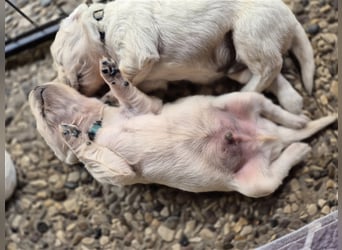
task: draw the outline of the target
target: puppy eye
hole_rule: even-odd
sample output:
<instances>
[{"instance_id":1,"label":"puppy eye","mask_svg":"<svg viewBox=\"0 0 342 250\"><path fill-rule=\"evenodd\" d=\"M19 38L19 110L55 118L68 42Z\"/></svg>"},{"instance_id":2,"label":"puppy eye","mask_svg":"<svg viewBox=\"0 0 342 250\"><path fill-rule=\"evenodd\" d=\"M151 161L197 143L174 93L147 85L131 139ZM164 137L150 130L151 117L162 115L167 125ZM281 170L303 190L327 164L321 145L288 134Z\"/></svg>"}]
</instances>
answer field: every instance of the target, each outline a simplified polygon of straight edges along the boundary
<instances>
[{"instance_id":1,"label":"puppy eye","mask_svg":"<svg viewBox=\"0 0 342 250\"><path fill-rule=\"evenodd\" d=\"M75 76L77 77L77 81L80 81L82 79L83 75L80 73L79 73Z\"/></svg>"}]
</instances>

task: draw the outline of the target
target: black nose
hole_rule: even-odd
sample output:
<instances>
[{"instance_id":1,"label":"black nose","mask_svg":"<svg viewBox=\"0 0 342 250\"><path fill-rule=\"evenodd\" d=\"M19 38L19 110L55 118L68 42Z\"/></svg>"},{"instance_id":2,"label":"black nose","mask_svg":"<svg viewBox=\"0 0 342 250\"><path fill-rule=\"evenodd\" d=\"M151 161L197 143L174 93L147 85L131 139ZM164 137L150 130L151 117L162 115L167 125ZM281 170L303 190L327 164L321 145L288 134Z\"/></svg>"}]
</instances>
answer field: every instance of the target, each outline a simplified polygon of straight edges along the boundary
<instances>
[{"instance_id":1,"label":"black nose","mask_svg":"<svg viewBox=\"0 0 342 250\"><path fill-rule=\"evenodd\" d=\"M38 91L44 89L44 86L39 85L39 86L34 87L33 90L34 91Z\"/></svg>"},{"instance_id":2,"label":"black nose","mask_svg":"<svg viewBox=\"0 0 342 250\"><path fill-rule=\"evenodd\" d=\"M34 87L32 91L36 99L41 100L43 100L43 93L46 88L46 86L42 85Z\"/></svg>"}]
</instances>

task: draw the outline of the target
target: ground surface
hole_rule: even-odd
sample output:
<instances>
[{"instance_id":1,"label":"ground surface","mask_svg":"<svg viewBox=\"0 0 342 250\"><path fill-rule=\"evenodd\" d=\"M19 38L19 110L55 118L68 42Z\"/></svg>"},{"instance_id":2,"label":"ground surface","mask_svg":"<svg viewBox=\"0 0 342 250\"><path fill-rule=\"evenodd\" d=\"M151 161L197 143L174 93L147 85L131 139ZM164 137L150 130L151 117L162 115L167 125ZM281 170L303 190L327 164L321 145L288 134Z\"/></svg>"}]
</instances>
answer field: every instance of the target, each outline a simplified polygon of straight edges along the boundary
<instances>
[{"instance_id":1,"label":"ground surface","mask_svg":"<svg viewBox=\"0 0 342 250\"><path fill-rule=\"evenodd\" d=\"M35 123L27 102L27 94L36 85L51 80L56 76L48 49L33 52L40 60L28 61L32 55L30 51L7 61L5 85L6 95L6 148L11 155L17 167L19 184L12 199L6 203L6 244L8 249L212 249L251 249L269 242L337 209L337 123L322 131L306 141L312 146L313 150L308 159L293 169L280 188L270 196L258 199L251 199L235 193L218 193L195 194L157 185L137 185L121 188L98 184L81 165L69 166L62 163L56 158L35 129ZM290 59L285 60L285 75L304 96L306 113L312 118L317 118L327 114L337 112L337 1L314 0L310 1L287 1L307 31L315 51L316 73L315 82L316 88L311 98L303 90L298 72ZM190 85L172 85L165 100L173 100L179 97L196 93L217 95L228 91L227 80L209 86L201 87ZM6 32L11 29L7 26Z\"/></svg>"}]
</instances>

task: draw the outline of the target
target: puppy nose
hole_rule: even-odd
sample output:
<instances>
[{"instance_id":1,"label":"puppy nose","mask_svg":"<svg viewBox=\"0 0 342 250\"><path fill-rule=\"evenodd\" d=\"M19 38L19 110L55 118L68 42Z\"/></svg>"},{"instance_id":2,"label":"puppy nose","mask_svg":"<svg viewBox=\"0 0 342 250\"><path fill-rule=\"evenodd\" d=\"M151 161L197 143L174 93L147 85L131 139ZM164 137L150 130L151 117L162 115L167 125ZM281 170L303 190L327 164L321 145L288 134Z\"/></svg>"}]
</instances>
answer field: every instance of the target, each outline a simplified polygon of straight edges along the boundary
<instances>
[{"instance_id":1,"label":"puppy nose","mask_svg":"<svg viewBox=\"0 0 342 250\"><path fill-rule=\"evenodd\" d=\"M42 86L37 86L33 88L33 91L36 91L42 88Z\"/></svg>"},{"instance_id":2,"label":"puppy nose","mask_svg":"<svg viewBox=\"0 0 342 250\"><path fill-rule=\"evenodd\" d=\"M38 89L42 86L37 86L33 88L33 91L39 90Z\"/></svg>"}]
</instances>

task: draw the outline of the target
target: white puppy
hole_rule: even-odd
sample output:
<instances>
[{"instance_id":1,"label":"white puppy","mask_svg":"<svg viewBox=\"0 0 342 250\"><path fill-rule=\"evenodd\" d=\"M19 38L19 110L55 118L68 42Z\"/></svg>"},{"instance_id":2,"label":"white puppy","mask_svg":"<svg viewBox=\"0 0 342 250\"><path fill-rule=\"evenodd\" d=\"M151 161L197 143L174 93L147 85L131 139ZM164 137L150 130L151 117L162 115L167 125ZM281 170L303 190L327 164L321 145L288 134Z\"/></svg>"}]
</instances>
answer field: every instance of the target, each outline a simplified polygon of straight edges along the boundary
<instances>
[{"instance_id":1,"label":"white puppy","mask_svg":"<svg viewBox=\"0 0 342 250\"><path fill-rule=\"evenodd\" d=\"M59 80L67 83L86 95L91 96L104 84L96 65L102 56L108 56L116 62L124 78L145 91L159 87L167 81L188 80L195 83L206 84L226 75L242 83L247 83L241 90L260 92L266 90L273 92L277 97L281 105L291 112L300 113L302 106L302 98L279 72L282 66L282 55L290 49L296 56L300 64L304 86L310 94L313 87L314 64L312 47L302 27L288 7L280 0L151 0L147 1L135 0L118 0L105 4L81 5L63 21L51 47L51 51L59 73ZM237 72L236 66L241 64L246 65L247 69Z\"/></svg>"},{"instance_id":2,"label":"white puppy","mask_svg":"<svg viewBox=\"0 0 342 250\"><path fill-rule=\"evenodd\" d=\"M70 149L98 181L118 185L127 185L137 183L157 183L193 192L218 191L237 191L247 196L258 197L270 194L277 188L293 166L304 159L310 149L309 144L297 142L308 137L336 120L336 116L329 116L310 122L307 117L292 114L275 105L261 94L250 92L237 92L216 97L208 96L194 96L181 99L175 103L162 106L159 100L150 98L122 78L114 63L104 59L101 64L101 71L105 80L120 103L121 107L110 107L94 98L88 98L64 84L48 84L40 86L31 92L29 97L31 108L36 119L39 131L47 141L56 143L49 145L55 150L63 145L64 152Z\"/></svg>"}]
</instances>

